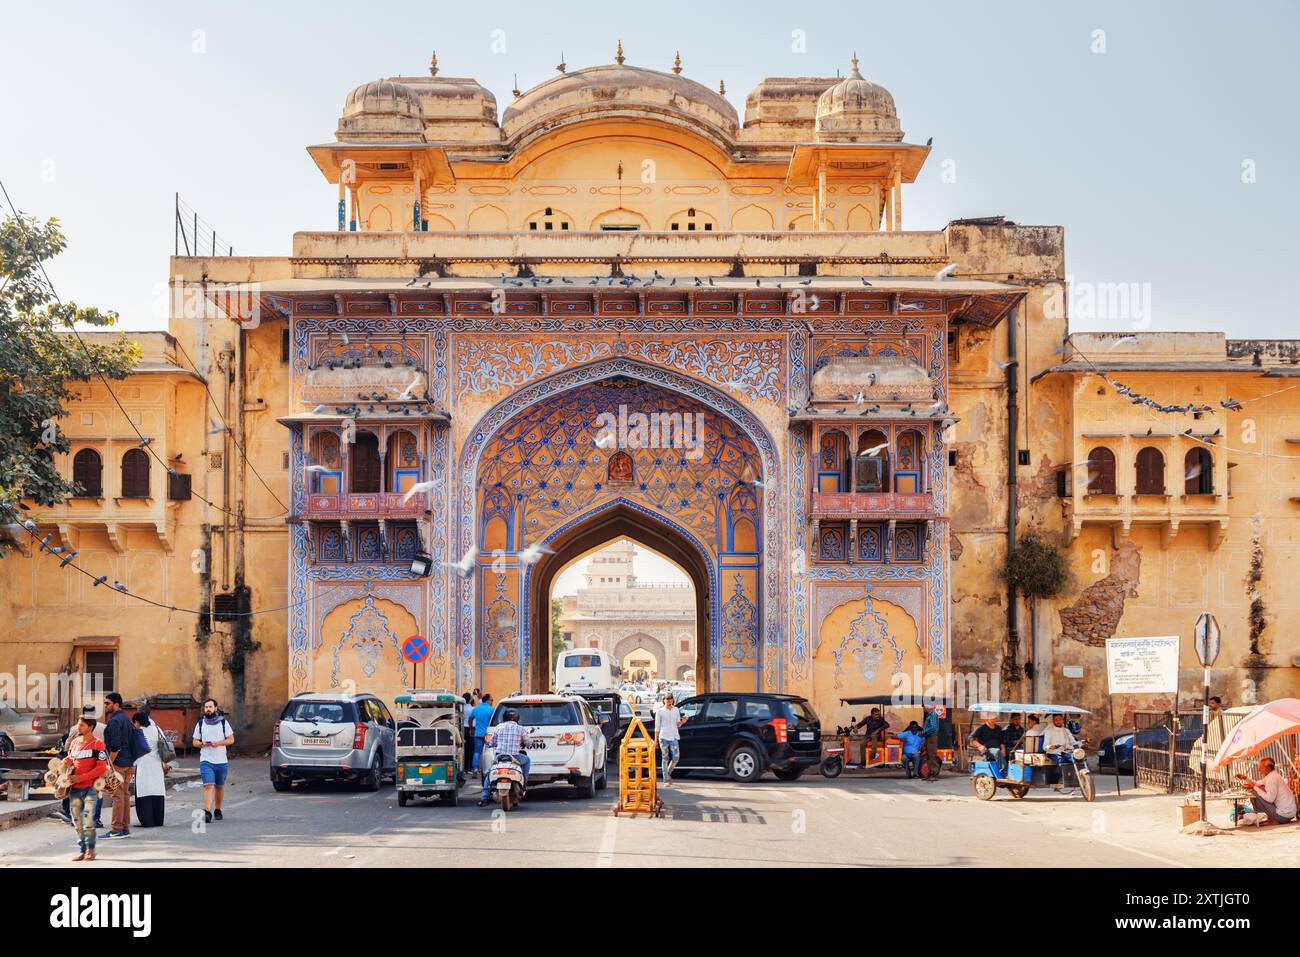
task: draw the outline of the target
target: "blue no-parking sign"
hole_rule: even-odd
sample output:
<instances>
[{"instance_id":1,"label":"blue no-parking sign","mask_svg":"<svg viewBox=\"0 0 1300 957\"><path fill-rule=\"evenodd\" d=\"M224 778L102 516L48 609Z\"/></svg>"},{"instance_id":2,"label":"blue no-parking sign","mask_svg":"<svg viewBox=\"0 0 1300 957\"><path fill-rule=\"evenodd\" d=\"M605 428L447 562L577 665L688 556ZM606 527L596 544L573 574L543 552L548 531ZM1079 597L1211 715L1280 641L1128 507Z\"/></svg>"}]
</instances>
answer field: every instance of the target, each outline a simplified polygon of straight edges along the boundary
<instances>
[{"instance_id":1,"label":"blue no-parking sign","mask_svg":"<svg viewBox=\"0 0 1300 957\"><path fill-rule=\"evenodd\" d=\"M423 661L428 655L430 651L429 645L425 638L419 635L411 635L404 643L402 649L403 656L409 661L416 663Z\"/></svg>"}]
</instances>

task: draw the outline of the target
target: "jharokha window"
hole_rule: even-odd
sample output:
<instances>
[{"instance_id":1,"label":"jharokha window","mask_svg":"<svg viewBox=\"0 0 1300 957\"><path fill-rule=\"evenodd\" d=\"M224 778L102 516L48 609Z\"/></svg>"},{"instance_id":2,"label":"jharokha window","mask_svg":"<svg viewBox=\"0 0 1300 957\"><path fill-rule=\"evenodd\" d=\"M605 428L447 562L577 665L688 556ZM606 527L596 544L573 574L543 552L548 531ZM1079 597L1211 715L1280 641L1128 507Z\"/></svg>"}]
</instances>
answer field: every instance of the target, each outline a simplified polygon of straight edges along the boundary
<instances>
[{"instance_id":1,"label":"jharokha window","mask_svg":"<svg viewBox=\"0 0 1300 957\"><path fill-rule=\"evenodd\" d=\"M147 453L141 449L130 449L123 456L122 467L121 498L148 498L150 489L150 465Z\"/></svg>"},{"instance_id":2,"label":"jharokha window","mask_svg":"<svg viewBox=\"0 0 1300 957\"><path fill-rule=\"evenodd\" d=\"M1185 459L1185 495L1209 495L1214 494L1213 481L1213 459L1211 453L1203 447L1194 447L1187 452Z\"/></svg>"},{"instance_id":3,"label":"jharokha window","mask_svg":"<svg viewBox=\"0 0 1300 957\"><path fill-rule=\"evenodd\" d=\"M73 466L73 482L81 488L76 497L97 498L102 497L102 461L98 452L92 449L82 449L74 455Z\"/></svg>"},{"instance_id":4,"label":"jharokha window","mask_svg":"<svg viewBox=\"0 0 1300 957\"><path fill-rule=\"evenodd\" d=\"M1145 447L1139 451L1136 460L1136 495L1165 495L1165 458L1159 449L1152 447Z\"/></svg>"},{"instance_id":5,"label":"jharokha window","mask_svg":"<svg viewBox=\"0 0 1300 957\"><path fill-rule=\"evenodd\" d=\"M1088 482L1087 491L1088 495L1116 495L1116 459L1113 451L1104 447L1093 448L1088 457Z\"/></svg>"}]
</instances>

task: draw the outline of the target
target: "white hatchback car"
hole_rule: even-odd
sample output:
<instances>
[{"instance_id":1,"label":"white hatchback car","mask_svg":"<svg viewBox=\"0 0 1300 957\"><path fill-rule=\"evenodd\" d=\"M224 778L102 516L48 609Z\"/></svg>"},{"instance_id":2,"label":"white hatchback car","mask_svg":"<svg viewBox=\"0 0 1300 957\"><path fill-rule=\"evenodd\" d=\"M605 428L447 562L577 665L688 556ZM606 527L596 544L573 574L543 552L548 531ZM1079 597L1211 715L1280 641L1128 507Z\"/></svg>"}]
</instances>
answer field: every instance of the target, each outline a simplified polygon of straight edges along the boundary
<instances>
[{"instance_id":1,"label":"white hatchback car","mask_svg":"<svg viewBox=\"0 0 1300 957\"><path fill-rule=\"evenodd\" d=\"M559 781L575 785L581 797L590 798L607 785L607 744L600 722L583 697L566 694L510 695L497 704L485 740L480 766L488 769L494 759L492 728L501 723L505 710L519 711L519 722L527 731L532 742L528 750L530 762L527 786Z\"/></svg>"}]
</instances>

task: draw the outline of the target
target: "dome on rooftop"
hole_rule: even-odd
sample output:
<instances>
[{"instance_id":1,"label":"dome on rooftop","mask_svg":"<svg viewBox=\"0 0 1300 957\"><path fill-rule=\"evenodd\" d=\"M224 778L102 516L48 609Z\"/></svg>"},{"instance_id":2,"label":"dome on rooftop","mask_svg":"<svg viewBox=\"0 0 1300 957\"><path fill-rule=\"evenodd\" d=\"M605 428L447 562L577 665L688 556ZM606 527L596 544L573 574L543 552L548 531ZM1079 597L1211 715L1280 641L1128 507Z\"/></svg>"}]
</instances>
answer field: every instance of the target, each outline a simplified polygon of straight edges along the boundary
<instances>
[{"instance_id":1,"label":"dome on rooftop","mask_svg":"<svg viewBox=\"0 0 1300 957\"><path fill-rule=\"evenodd\" d=\"M418 94L407 85L382 78L356 87L347 96L338 130L339 139L353 138L362 139L422 140L424 136L423 112Z\"/></svg>"},{"instance_id":2,"label":"dome on rooftop","mask_svg":"<svg viewBox=\"0 0 1300 957\"><path fill-rule=\"evenodd\" d=\"M520 141L532 134L594 115L657 119L689 127L721 143L734 139L740 127L736 109L718 92L677 74L615 64L567 72L551 78L523 93L504 111L501 127L508 140Z\"/></svg>"},{"instance_id":3,"label":"dome on rooftop","mask_svg":"<svg viewBox=\"0 0 1300 957\"><path fill-rule=\"evenodd\" d=\"M817 139L822 142L899 142L903 136L893 97L886 89L863 78L858 67L858 59L854 55L850 75L823 92L818 101L816 115Z\"/></svg>"}]
</instances>

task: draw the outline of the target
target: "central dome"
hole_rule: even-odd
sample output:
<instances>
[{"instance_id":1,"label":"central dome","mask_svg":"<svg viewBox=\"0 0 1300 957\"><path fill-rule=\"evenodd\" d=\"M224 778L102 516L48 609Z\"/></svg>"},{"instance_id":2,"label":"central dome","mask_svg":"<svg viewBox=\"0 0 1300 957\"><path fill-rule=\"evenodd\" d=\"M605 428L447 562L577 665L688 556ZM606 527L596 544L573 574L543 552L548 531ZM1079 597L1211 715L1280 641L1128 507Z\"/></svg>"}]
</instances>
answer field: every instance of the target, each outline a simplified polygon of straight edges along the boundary
<instances>
[{"instance_id":1,"label":"central dome","mask_svg":"<svg viewBox=\"0 0 1300 957\"><path fill-rule=\"evenodd\" d=\"M556 76L523 93L504 111L501 128L508 141L520 141L535 133L599 114L609 116L654 118L690 127L722 143L734 140L739 127L738 115L734 107L720 94L696 82L674 74L622 65L592 67Z\"/></svg>"},{"instance_id":2,"label":"central dome","mask_svg":"<svg viewBox=\"0 0 1300 957\"><path fill-rule=\"evenodd\" d=\"M899 142L903 136L893 97L886 89L863 78L858 67L858 59L854 55L850 75L822 93L818 101L816 115L816 130L819 141L884 142Z\"/></svg>"}]
</instances>

